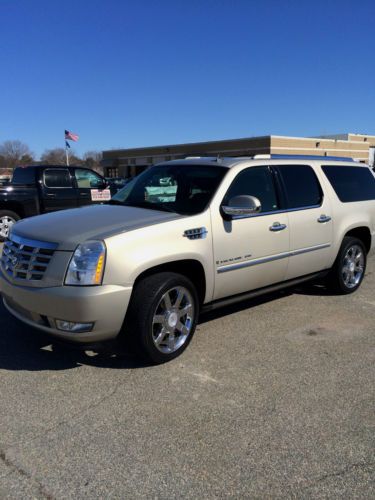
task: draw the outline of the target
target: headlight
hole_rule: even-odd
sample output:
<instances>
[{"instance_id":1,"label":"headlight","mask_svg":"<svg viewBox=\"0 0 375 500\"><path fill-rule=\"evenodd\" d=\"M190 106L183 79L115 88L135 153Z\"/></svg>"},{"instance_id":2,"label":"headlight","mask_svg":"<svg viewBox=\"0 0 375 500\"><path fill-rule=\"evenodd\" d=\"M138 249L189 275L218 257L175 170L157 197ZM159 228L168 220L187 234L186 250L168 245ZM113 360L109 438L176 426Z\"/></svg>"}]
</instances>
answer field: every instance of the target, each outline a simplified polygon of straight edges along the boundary
<instances>
[{"instance_id":1,"label":"headlight","mask_svg":"<svg viewBox=\"0 0 375 500\"><path fill-rule=\"evenodd\" d=\"M65 285L101 285L105 266L106 248L104 242L98 241L89 241L78 246L75 251L71 259L65 280Z\"/></svg>"}]
</instances>

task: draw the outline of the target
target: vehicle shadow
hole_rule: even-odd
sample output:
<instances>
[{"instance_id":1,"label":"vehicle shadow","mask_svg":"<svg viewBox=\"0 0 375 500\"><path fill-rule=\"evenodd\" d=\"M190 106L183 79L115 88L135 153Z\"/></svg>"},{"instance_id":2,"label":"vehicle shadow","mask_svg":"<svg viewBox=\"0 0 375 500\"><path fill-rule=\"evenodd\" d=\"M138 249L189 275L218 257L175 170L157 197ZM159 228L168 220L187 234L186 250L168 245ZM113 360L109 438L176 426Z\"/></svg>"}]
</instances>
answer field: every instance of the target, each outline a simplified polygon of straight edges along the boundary
<instances>
[{"instance_id":1,"label":"vehicle shadow","mask_svg":"<svg viewBox=\"0 0 375 500\"><path fill-rule=\"evenodd\" d=\"M283 298L294 294L312 296L336 296L337 293L328 289L324 283L324 281L314 281L312 282L307 282L296 286L265 294L255 298L245 300L229 306L202 313L198 324L203 324L209 321L216 319L238 312L255 307L259 305Z\"/></svg>"},{"instance_id":2,"label":"vehicle shadow","mask_svg":"<svg viewBox=\"0 0 375 500\"><path fill-rule=\"evenodd\" d=\"M89 351L79 350L71 346L55 342L53 339L13 318L4 307L0 295L0 370L24 370L28 371L59 370L73 369L85 365L101 368L122 369L131 369L144 368L152 365L145 363L130 347L119 347L103 349L96 351ZM274 292L218 309L202 313L197 324L202 325L210 321L286 297L295 293L306 295L332 295L321 284L306 284L306 285Z\"/></svg>"},{"instance_id":3,"label":"vehicle shadow","mask_svg":"<svg viewBox=\"0 0 375 500\"><path fill-rule=\"evenodd\" d=\"M282 298L293 294L293 289L285 289L275 292L271 292L267 294L254 298L245 300L234 304L222 307L209 311L205 311L201 313L198 324L203 324L210 321L239 312L244 310L251 309L265 303L268 303Z\"/></svg>"},{"instance_id":4,"label":"vehicle shadow","mask_svg":"<svg viewBox=\"0 0 375 500\"><path fill-rule=\"evenodd\" d=\"M123 348L114 350L109 348L98 351L83 351L70 346L54 342L51 338L13 318L4 307L0 295L0 370L23 370L27 371L62 370L77 368L83 365L88 365L100 368L125 369L135 369L150 366L144 362L134 352L124 352Z\"/></svg>"}]
</instances>

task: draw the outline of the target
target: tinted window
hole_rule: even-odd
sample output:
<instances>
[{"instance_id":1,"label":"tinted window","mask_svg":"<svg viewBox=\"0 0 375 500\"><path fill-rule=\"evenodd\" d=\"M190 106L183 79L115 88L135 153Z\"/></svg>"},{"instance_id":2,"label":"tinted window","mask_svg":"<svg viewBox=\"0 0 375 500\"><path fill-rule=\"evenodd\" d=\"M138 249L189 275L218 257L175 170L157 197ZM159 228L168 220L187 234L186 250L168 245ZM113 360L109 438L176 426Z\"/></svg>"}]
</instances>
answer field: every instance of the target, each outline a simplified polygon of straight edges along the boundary
<instances>
[{"instance_id":1,"label":"tinted window","mask_svg":"<svg viewBox=\"0 0 375 500\"><path fill-rule=\"evenodd\" d=\"M232 197L240 195L250 195L259 199L261 203L261 212L268 212L276 210L279 208L272 175L268 167L252 167L240 172L231 185L224 199L224 206Z\"/></svg>"},{"instance_id":2,"label":"tinted window","mask_svg":"<svg viewBox=\"0 0 375 500\"><path fill-rule=\"evenodd\" d=\"M282 180L286 191L288 208L292 209L320 205L322 201L322 191L318 180L315 173L311 167L306 165L280 165L277 168L281 174Z\"/></svg>"},{"instance_id":3,"label":"tinted window","mask_svg":"<svg viewBox=\"0 0 375 500\"><path fill-rule=\"evenodd\" d=\"M98 188L103 186L103 179L98 175L92 171L83 169L76 169L75 172L78 188Z\"/></svg>"},{"instance_id":4,"label":"tinted window","mask_svg":"<svg viewBox=\"0 0 375 500\"><path fill-rule=\"evenodd\" d=\"M13 176L12 183L15 184L34 184L35 182L35 169L31 167L19 167L15 169Z\"/></svg>"},{"instance_id":5,"label":"tinted window","mask_svg":"<svg viewBox=\"0 0 375 500\"><path fill-rule=\"evenodd\" d=\"M375 178L368 168L362 167L351 167L334 165L336 166L321 166L324 172L339 198L343 202L351 202L375 199Z\"/></svg>"},{"instance_id":6,"label":"tinted window","mask_svg":"<svg viewBox=\"0 0 375 500\"><path fill-rule=\"evenodd\" d=\"M64 169L46 169L44 172L44 183L46 187L53 188L63 188L72 187L70 175L68 170Z\"/></svg>"}]
</instances>

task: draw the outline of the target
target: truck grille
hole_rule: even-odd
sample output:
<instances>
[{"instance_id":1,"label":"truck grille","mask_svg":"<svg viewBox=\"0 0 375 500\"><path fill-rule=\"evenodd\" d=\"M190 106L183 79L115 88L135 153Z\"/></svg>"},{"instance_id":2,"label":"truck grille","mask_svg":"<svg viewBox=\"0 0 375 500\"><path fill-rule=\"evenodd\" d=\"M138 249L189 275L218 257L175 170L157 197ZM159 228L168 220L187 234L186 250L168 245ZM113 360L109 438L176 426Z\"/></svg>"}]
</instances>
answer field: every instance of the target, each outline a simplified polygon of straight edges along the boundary
<instances>
[{"instance_id":1,"label":"truck grille","mask_svg":"<svg viewBox=\"0 0 375 500\"><path fill-rule=\"evenodd\" d=\"M25 239L16 235L12 235L4 244L1 260L1 266L5 274L14 279L20 280L37 281L42 280L45 273L55 251L57 244Z\"/></svg>"}]
</instances>

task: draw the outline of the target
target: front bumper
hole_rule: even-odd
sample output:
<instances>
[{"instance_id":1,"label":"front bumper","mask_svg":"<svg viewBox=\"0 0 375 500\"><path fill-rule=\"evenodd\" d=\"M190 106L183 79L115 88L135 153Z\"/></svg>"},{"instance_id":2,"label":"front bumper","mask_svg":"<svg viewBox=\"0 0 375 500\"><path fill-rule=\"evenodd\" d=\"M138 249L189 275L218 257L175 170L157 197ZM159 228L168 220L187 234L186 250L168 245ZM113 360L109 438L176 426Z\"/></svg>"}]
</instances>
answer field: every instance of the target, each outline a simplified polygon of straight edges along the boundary
<instances>
[{"instance_id":1,"label":"front bumper","mask_svg":"<svg viewBox=\"0 0 375 500\"><path fill-rule=\"evenodd\" d=\"M65 286L42 288L34 288L15 285L9 282L0 269L0 288L5 306L12 315L27 324L63 340L71 342L90 344L114 339L121 330L133 288L114 285L109 285L81 287ZM91 332L75 333L62 331L56 328L55 319L83 323L95 323Z\"/></svg>"}]
</instances>

